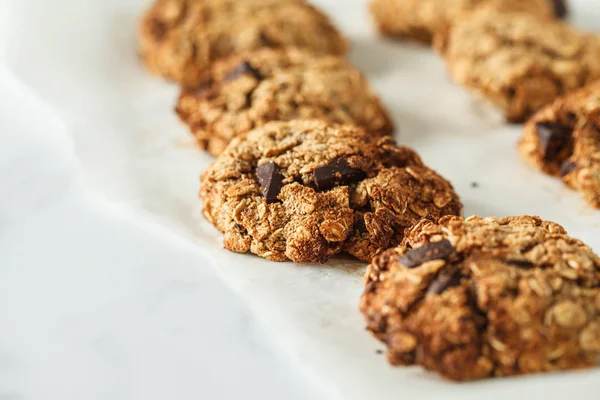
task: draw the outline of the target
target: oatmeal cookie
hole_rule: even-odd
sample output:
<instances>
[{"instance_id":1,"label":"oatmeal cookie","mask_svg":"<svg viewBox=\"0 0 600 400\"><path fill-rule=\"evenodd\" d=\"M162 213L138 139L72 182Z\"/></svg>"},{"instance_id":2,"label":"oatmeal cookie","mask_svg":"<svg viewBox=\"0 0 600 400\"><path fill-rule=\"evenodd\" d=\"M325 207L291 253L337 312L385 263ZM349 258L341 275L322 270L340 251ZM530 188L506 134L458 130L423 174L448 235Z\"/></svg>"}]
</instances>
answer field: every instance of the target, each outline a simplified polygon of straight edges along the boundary
<instances>
[{"instance_id":1,"label":"oatmeal cookie","mask_svg":"<svg viewBox=\"0 0 600 400\"><path fill-rule=\"evenodd\" d=\"M446 31L460 16L484 6L490 6L503 11L526 12L541 18L549 18L562 17L567 14L566 0L437 0L371 0L371 11L378 25L381 32L389 36L400 37L416 40L427 44L431 42L434 34Z\"/></svg>"},{"instance_id":2,"label":"oatmeal cookie","mask_svg":"<svg viewBox=\"0 0 600 400\"><path fill-rule=\"evenodd\" d=\"M297 120L288 122L272 122L234 139L227 148L202 174L200 197L204 200L204 217L224 234L224 248L237 252L250 252L273 261L290 260L301 263L325 262L335 254L346 252L366 262L380 252L401 242L404 230L422 217L436 219L446 214L461 215L462 206L450 183L424 165L417 154L409 148L399 146L389 137L375 138L363 129L350 125L335 125L322 121Z\"/></svg>"},{"instance_id":3,"label":"oatmeal cookie","mask_svg":"<svg viewBox=\"0 0 600 400\"><path fill-rule=\"evenodd\" d=\"M321 54L344 54L346 50L346 42L326 16L315 8L302 0L157 0L143 18L140 27L140 53L146 65L152 72L187 86L195 86L201 82L203 70L215 60L243 52L266 48L297 47Z\"/></svg>"},{"instance_id":4,"label":"oatmeal cookie","mask_svg":"<svg viewBox=\"0 0 600 400\"><path fill-rule=\"evenodd\" d=\"M521 122L560 95L600 78L600 37L580 32L560 21L540 19L525 13L496 12L486 9L463 17L450 31L447 38L436 38L436 48L444 55L451 75L456 81L500 107L510 122Z\"/></svg>"},{"instance_id":5,"label":"oatmeal cookie","mask_svg":"<svg viewBox=\"0 0 600 400\"><path fill-rule=\"evenodd\" d=\"M519 151L523 158L533 166L548 174L560 177L570 187L580 192L586 201L594 207L600 208L600 82L596 82L560 98L534 115L525 126L523 136L519 144Z\"/></svg>"},{"instance_id":6,"label":"oatmeal cookie","mask_svg":"<svg viewBox=\"0 0 600 400\"><path fill-rule=\"evenodd\" d=\"M459 381L591 367L595 366L600 356L600 258L581 241L571 238L560 225L529 216L502 218L464 218L447 216L435 223L424 219L406 232L406 238L399 247L385 251L368 267L365 277L365 291L361 300L361 309L370 331L387 345L388 360L395 365L420 365L453 380Z\"/></svg>"},{"instance_id":7,"label":"oatmeal cookie","mask_svg":"<svg viewBox=\"0 0 600 400\"><path fill-rule=\"evenodd\" d=\"M295 119L322 119L337 123L350 123L362 126L375 135L381 136L393 133L393 124L364 77L344 60L336 56L319 56L293 49L265 49L216 63L209 71L204 82L194 89L183 89L177 107L178 114L194 133L201 147L217 156L234 137L271 121L287 121Z\"/></svg>"}]
</instances>

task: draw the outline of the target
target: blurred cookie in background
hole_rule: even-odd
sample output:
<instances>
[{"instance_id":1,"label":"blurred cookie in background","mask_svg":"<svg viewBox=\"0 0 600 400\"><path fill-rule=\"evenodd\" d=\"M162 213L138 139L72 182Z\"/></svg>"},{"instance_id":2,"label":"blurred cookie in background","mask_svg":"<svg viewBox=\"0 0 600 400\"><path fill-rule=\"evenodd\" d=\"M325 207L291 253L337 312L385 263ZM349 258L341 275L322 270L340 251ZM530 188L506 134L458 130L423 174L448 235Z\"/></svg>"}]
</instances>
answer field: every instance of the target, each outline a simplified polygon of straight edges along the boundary
<instances>
[{"instance_id":1,"label":"blurred cookie in background","mask_svg":"<svg viewBox=\"0 0 600 400\"><path fill-rule=\"evenodd\" d=\"M435 47L445 58L451 77L457 82L500 108L509 122L523 122L534 113L560 96L600 78L600 40L598 36L580 31L558 20L542 19L526 13L504 12L486 8L464 17L449 30L448 35L435 36Z\"/></svg>"},{"instance_id":2,"label":"blurred cookie in background","mask_svg":"<svg viewBox=\"0 0 600 400\"><path fill-rule=\"evenodd\" d=\"M197 88L183 89L176 109L179 115L196 137L200 146L217 156L234 137L272 121L288 121L296 119L321 119L336 123L346 123L359 125L375 136L390 135L393 131L393 124L388 114L362 74L340 57L314 54L294 49L263 49L240 56L236 56L213 65L207 72L203 82Z\"/></svg>"},{"instance_id":3,"label":"blurred cookie in background","mask_svg":"<svg viewBox=\"0 0 600 400\"><path fill-rule=\"evenodd\" d=\"M202 74L207 67L215 60L242 52L264 48L298 47L320 54L333 54L340 55L346 53L346 42L326 15L303 0L157 0L142 19L139 34L139 44L141 57L150 71L186 86L194 86L200 83Z\"/></svg>"},{"instance_id":4,"label":"blurred cookie in background","mask_svg":"<svg viewBox=\"0 0 600 400\"><path fill-rule=\"evenodd\" d=\"M566 0L371 0L371 11L381 32L389 36L410 39L429 44L436 33L445 31L454 24L457 19L467 13L474 11L483 6L492 7L500 11L525 12L544 18L564 17L567 13Z\"/></svg>"}]
</instances>

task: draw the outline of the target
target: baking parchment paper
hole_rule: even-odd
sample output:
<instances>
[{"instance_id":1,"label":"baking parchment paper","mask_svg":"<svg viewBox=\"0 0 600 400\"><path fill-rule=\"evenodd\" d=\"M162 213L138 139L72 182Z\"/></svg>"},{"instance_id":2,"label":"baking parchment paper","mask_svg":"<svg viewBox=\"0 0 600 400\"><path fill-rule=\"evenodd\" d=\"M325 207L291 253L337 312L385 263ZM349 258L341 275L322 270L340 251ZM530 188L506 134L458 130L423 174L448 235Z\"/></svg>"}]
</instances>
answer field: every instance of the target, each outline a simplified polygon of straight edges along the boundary
<instances>
[{"instance_id":1,"label":"baking parchment paper","mask_svg":"<svg viewBox=\"0 0 600 400\"><path fill-rule=\"evenodd\" d=\"M459 384L449 383L418 368L391 368L379 352L384 347L369 336L357 308L364 264L343 257L324 265L295 265L291 263L272 263L251 255L232 254L222 249L220 234L201 219L198 196L199 174L212 158L195 148L193 140L173 112L178 88L146 73L136 55L136 28L138 19L148 2L140 0L73 1L4 0L0 55L18 77L38 92L64 118L90 182L105 196L134 210L145 210L165 225L210 251L213 260L199 260L199 268L211 262L269 326L287 352L311 374L345 399L448 398L531 398L560 399L575 395L580 398L598 398L600 370ZM600 212L586 206L576 193L565 188L561 182L530 169L519 158L514 148L521 127L505 125L500 114L449 81L443 62L432 50L413 44L383 40L375 32L367 11L367 0L322 0L314 2L328 12L353 43L349 60L366 74L399 125L397 140L418 150L426 163L451 180L465 204L465 215L498 216L532 214L563 224L571 233L600 251ZM600 6L595 0L573 0L573 23L600 32Z\"/></svg>"}]
</instances>

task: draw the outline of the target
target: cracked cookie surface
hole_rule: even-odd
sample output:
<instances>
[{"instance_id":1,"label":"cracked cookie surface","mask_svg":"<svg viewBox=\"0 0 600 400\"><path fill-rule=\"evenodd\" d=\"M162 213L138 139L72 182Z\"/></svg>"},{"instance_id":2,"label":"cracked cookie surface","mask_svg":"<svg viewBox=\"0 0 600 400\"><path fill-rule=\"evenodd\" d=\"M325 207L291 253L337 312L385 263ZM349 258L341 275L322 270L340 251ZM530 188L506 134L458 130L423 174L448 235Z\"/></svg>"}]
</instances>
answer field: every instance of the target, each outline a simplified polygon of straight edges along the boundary
<instances>
[{"instance_id":1,"label":"cracked cookie surface","mask_svg":"<svg viewBox=\"0 0 600 400\"><path fill-rule=\"evenodd\" d=\"M363 127L376 136L387 135L393 133L393 123L361 73L338 56L320 56L293 49L264 49L216 63L209 71L204 82L194 89L183 89L177 107L178 115L190 128L196 137L200 146L217 156L234 137L271 121L287 121L295 119L322 119L336 123L352 123Z\"/></svg>"},{"instance_id":2,"label":"cracked cookie surface","mask_svg":"<svg viewBox=\"0 0 600 400\"><path fill-rule=\"evenodd\" d=\"M205 218L224 234L224 248L237 252L250 252L273 261L291 260L301 263L324 262L336 254L345 252L366 261L387 248L397 245L403 238L404 230L423 217L435 219L448 214L461 215L462 206L450 183L423 164L418 155L409 148L399 146L389 137L375 138L364 130L355 126L330 124L322 121L295 120L290 122L271 122L233 140L227 148L202 174L200 195L203 201Z\"/></svg>"},{"instance_id":3,"label":"cracked cookie surface","mask_svg":"<svg viewBox=\"0 0 600 400\"><path fill-rule=\"evenodd\" d=\"M451 75L456 81L499 107L510 122L522 122L532 114L561 95L600 78L600 37L580 32L560 21L539 19L525 13L494 12L488 9L465 16L450 31L447 38L436 38L436 47L445 57Z\"/></svg>"},{"instance_id":4,"label":"cracked cookie surface","mask_svg":"<svg viewBox=\"0 0 600 400\"><path fill-rule=\"evenodd\" d=\"M530 119L525 126L523 135L518 146L521 156L532 166L548 174L559 177L571 188L580 192L585 200L594 207L600 208L600 82L596 82L556 100L550 105L541 110Z\"/></svg>"},{"instance_id":5,"label":"cracked cookie surface","mask_svg":"<svg viewBox=\"0 0 600 400\"><path fill-rule=\"evenodd\" d=\"M239 53L267 47L272 48L293 47L302 48L318 54L345 54L347 44L340 34L323 13L302 0L157 0L143 18L140 27L140 54L146 65L152 72L187 86L195 86L201 82L204 69L217 59L223 58Z\"/></svg>"},{"instance_id":6,"label":"cracked cookie surface","mask_svg":"<svg viewBox=\"0 0 600 400\"><path fill-rule=\"evenodd\" d=\"M565 2L561 0L552 1L547 0L412 0L371 0L371 11L379 27L380 31L387 35L412 39L425 43L431 43L434 34L443 32L455 22L460 16L484 6L491 7L504 11L527 12L542 18L552 18L556 16L565 16L567 11Z\"/></svg>"},{"instance_id":7,"label":"cracked cookie surface","mask_svg":"<svg viewBox=\"0 0 600 400\"><path fill-rule=\"evenodd\" d=\"M422 221L406 232L406 238L400 246L386 251L372 261L365 275L365 291L361 300L361 309L370 331L387 345L387 357L395 365L420 365L453 380L467 380L590 367L594 367L600 356L600 259L581 241L571 238L560 225L529 216L502 218L464 218L448 216L438 222Z\"/></svg>"}]
</instances>

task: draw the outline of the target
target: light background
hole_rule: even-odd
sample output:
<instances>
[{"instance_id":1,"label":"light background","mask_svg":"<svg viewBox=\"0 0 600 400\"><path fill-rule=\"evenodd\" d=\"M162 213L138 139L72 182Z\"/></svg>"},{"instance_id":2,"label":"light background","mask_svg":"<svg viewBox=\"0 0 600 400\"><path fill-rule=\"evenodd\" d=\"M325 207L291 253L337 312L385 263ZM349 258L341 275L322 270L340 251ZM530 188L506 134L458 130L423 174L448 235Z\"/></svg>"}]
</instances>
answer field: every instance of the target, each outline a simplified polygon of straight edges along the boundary
<instances>
[{"instance_id":1,"label":"light background","mask_svg":"<svg viewBox=\"0 0 600 400\"><path fill-rule=\"evenodd\" d=\"M135 56L135 24L145 1L82 2L74 0L7 2L11 12L5 26L9 33L1 49L7 63L18 76L48 101L65 122L77 154L84 166L85 181L107 198L134 213L148 213L165 228L192 241L207 252L224 279L263 322L274 341L273 347L283 349L281 356L302 370L310 382L319 382L333 396L349 399L415 397L436 398L564 398L576 389L578 398L596 398L600 386L599 371L472 383L466 385L449 384L416 368L392 369L374 351L382 347L363 331L364 324L356 308L363 265L342 259L327 266L273 264L252 256L234 255L220 249L219 235L199 219L199 203L196 197L198 174L210 158L193 148L190 138L171 111L177 89L144 72ZM449 80L442 61L430 50L413 44L386 41L376 36L362 0L325 0L315 2L329 13L354 44L349 59L368 76L399 126L398 141L416 147L426 162L451 180L465 203L465 214L497 215L536 214L563 224L572 234L600 250L600 213L588 207L560 183L523 166L513 147L519 135L519 126L505 126L497 112L475 100ZM143 335L153 329L189 321L202 297L185 301L185 289L174 289L187 313L170 313L155 318L150 326L135 318L140 314L131 296L148 301L145 288L135 283L144 277L147 263L125 266L126 269L105 282L101 279L103 270L94 270L83 262L82 271L75 275L50 264L41 276L55 285L28 286L38 270L17 269L17 264L4 278L16 288L6 292L5 303L16 318L33 312L16 301L24 297L21 284L62 318L71 300L82 306L76 309L89 316L78 322L87 351L89 340L115 321L127 320L126 330L110 329L121 358L114 374L113 364L98 362L105 374L98 378L94 358L77 346L77 340L68 340L72 325L55 326L58 320L46 320L34 313L36 327L60 329L60 346L43 362L29 355L25 340L16 348L8 342L13 359L28 360L33 369L16 374L32 393L64 394L55 398L69 398L70 391L60 392L72 380L65 378L77 372L77 394L86 393L92 398L162 398L169 393L175 398L196 398L202 394L202 367L195 360L221 356L192 340L195 335L206 340L217 340L207 334L220 320L204 324L199 317L192 327L183 327L185 348L178 349L180 337L168 330L159 330L160 336ZM573 23L600 32L600 6L592 0L573 1ZM85 303L101 300L98 288L108 288L114 301L110 317L94 311ZM156 288L170 279L170 263L157 258ZM27 337L34 326L12 324L14 337ZM109 377L130 391L106 391ZM241 328L230 341L241 347L247 331ZM140 245L119 239L128 246L121 251L146 252ZM57 365L53 362L68 353L74 362ZM207 258L197 257L198 269L206 268ZM58 344L38 342L40 352ZM57 293L71 293L70 301L58 300ZM259 370L268 366L246 364L245 370ZM46 371L52 378L36 386ZM119 293L123 281L130 297ZM251 389L238 391L254 399ZM230 385L234 388L240 379L236 374ZM77 242L61 250L67 254ZM54 261L65 255L56 251ZM479 188L471 188L471 182L479 182ZM219 398L215 392L205 398ZM181 279L184 288L188 278Z\"/></svg>"}]
</instances>

